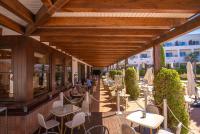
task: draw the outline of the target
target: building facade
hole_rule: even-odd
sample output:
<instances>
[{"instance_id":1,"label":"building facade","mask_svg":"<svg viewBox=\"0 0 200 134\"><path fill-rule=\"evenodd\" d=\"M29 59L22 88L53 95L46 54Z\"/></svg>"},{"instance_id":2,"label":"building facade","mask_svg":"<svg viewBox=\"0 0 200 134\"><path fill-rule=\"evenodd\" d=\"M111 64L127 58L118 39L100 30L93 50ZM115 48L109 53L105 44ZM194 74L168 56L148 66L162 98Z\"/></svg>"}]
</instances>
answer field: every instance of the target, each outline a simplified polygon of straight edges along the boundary
<instances>
[{"instance_id":1,"label":"building facade","mask_svg":"<svg viewBox=\"0 0 200 134\"><path fill-rule=\"evenodd\" d=\"M172 68L177 67L178 67L182 64L186 64L186 58L188 55L192 53L196 53L197 56L197 60L200 61L200 34L188 34L186 35L185 35L170 41L163 44L165 52L165 60L166 64L172 67ZM153 65L153 50L152 48L148 50L147 50L136 55L130 57L128 60L129 65L133 65L140 68L145 64L149 65Z\"/></svg>"}]
</instances>

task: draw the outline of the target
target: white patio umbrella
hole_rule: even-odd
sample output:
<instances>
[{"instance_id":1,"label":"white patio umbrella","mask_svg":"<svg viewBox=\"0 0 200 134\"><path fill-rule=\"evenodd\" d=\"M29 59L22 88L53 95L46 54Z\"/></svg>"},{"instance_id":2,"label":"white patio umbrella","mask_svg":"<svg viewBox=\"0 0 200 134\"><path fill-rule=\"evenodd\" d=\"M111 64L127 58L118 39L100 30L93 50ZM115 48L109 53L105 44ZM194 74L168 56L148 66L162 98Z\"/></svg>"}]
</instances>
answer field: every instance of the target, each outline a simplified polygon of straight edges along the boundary
<instances>
[{"instance_id":1,"label":"white patio umbrella","mask_svg":"<svg viewBox=\"0 0 200 134\"><path fill-rule=\"evenodd\" d=\"M154 76L153 72L153 68L151 67L152 68L148 68L144 77L144 80L146 80L148 84L148 85L152 85L153 84Z\"/></svg>"},{"instance_id":2,"label":"white patio umbrella","mask_svg":"<svg viewBox=\"0 0 200 134\"><path fill-rule=\"evenodd\" d=\"M187 81L188 79L187 84L187 92L189 96L195 95L196 97L195 86L196 88L195 77L193 70L193 68L191 62L187 62Z\"/></svg>"}]
</instances>

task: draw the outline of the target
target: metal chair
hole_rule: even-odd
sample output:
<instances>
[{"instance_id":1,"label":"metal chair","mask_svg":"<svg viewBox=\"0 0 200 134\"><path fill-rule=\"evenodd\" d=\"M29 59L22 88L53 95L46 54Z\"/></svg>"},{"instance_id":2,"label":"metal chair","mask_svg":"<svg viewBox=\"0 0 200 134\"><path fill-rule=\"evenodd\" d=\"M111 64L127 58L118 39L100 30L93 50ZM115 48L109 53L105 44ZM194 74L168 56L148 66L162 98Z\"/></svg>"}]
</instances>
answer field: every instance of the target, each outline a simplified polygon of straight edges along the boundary
<instances>
[{"instance_id":1,"label":"metal chair","mask_svg":"<svg viewBox=\"0 0 200 134\"><path fill-rule=\"evenodd\" d=\"M109 134L109 131L107 127L102 125L97 125L95 126L94 126L88 129L85 134L98 134L96 133L101 134Z\"/></svg>"},{"instance_id":2,"label":"metal chair","mask_svg":"<svg viewBox=\"0 0 200 134\"><path fill-rule=\"evenodd\" d=\"M156 133L159 134L173 134L175 133L170 132L166 130L161 129ZM179 123L176 129L176 133L175 134L180 134L181 134L182 123Z\"/></svg>"},{"instance_id":3,"label":"metal chair","mask_svg":"<svg viewBox=\"0 0 200 134\"><path fill-rule=\"evenodd\" d=\"M138 134L133 127L128 126L127 124L122 124L121 129L121 134Z\"/></svg>"},{"instance_id":4,"label":"metal chair","mask_svg":"<svg viewBox=\"0 0 200 134\"><path fill-rule=\"evenodd\" d=\"M86 131L85 128L85 124L84 126L85 120L85 113L83 112L79 112L81 113L77 113L73 118L72 121L67 122L66 121L65 126L71 129L71 134L73 134L73 129L82 125L85 131ZM65 130L64 132L66 132L66 127Z\"/></svg>"},{"instance_id":5,"label":"metal chair","mask_svg":"<svg viewBox=\"0 0 200 134\"><path fill-rule=\"evenodd\" d=\"M58 121L54 120L45 121L44 116L42 114L38 113L38 122L41 127L45 128L46 132L45 130L45 134L52 133L58 134L55 132L48 132L48 130L53 128L58 127L59 130L59 127L60 123ZM38 134L40 134L40 129L41 129L40 127Z\"/></svg>"},{"instance_id":6,"label":"metal chair","mask_svg":"<svg viewBox=\"0 0 200 134\"><path fill-rule=\"evenodd\" d=\"M147 105L146 110L146 112L157 114L160 114L158 107L157 107L154 105Z\"/></svg>"}]
</instances>

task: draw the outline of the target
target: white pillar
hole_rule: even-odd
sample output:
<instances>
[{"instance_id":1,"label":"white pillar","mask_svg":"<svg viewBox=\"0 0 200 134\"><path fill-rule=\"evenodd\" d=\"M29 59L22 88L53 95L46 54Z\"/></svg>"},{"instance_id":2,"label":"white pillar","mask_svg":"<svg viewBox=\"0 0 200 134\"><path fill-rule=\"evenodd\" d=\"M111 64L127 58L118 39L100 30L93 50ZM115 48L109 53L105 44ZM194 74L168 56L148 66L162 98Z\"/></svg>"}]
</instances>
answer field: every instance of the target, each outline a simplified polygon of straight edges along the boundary
<instances>
[{"instance_id":1,"label":"white pillar","mask_svg":"<svg viewBox=\"0 0 200 134\"><path fill-rule=\"evenodd\" d=\"M164 129L167 130L167 100L165 98L163 101L163 109L164 123Z\"/></svg>"},{"instance_id":2,"label":"white pillar","mask_svg":"<svg viewBox=\"0 0 200 134\"><path fill-rule=\"evenodd\" d=\"M148 100L148 99L147 96L148 98L147 92L147 88L149 87L145 87L144 95L145 99L145 111L146 111Z\"/></svg>"},{"instance_id":3,"label":"white pillar","mask_svg":"<svg viewBox=\"0 0 200 134\"><path fill-rule=\"evenodd\" d=\"M120 93L118 89L117 90L117 110L116 114L119 115L123 113L120 111Z\"/></svg>"}]
</instances>

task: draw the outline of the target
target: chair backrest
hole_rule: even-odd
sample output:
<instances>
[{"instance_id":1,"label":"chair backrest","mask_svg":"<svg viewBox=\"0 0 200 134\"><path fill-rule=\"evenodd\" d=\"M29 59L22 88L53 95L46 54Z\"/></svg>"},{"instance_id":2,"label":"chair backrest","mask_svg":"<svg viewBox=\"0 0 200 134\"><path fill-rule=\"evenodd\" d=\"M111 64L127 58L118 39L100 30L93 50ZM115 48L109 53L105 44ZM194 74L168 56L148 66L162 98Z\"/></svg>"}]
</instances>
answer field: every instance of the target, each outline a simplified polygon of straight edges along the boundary
<instances>
[{"instance_id":1,"label":"chair backrest","mask_svg":"<svg viewBox=\"0 0 200 134\"><path fill-rule=\"evenodd\" d=\"M146 112L157 114L160 114L158 107L157 107L154 105L147 105L146 110Z\"/></svg>"},{"instance_id":2,"label":"chair backrest","mask_svg":"<svg viewBox=\"0 0 200 134\"><path fill-rule=\"evenodd\" d=\"M41 127L46 128L46 123L44 119L44 116L42 114L38 113L38 122Z\"/></svg>"},{"instance_id":3,"label":"chair backrest","mask_svg":"<svg viewBox=\"0 0 200 134\"><path fill-rule=\"evenodd\" d=\"M72 126L78 126L85 123L85 113L83 112L79 112L81 113L77 113L73 118L72 122Z\"/></svg>"},{"instance_id":4,"label":"chair backrest","mask_svg":"<svg viewBox=\"0 0 200 134\"><path fill-rule=\"evenodd\" d=\"M58 101L54 101L52 107L52 108L63 107L63 102L59 100Z\"/></svg>"},{"instance_id":5,"label":"chair backrest","mask_svg":"<svg viewBox=\"0 0 200 134\"><path fill-rule=\"evenodd\" d=\"M181 134L182 124L183 123L179 123L176 129L176 134Z\"/></svg>"},{"instance_id":6,"label":"chair backrest","mask_svg":"<svg viewBox=\"0 0 200 134\"><path fill-rule=\"evenodd\" d=\"M136 134L136 133L135 129L131 127L126 124L122 124L121 129L121 134Z\"/></svg>"},{"instance_id":7,"label":"chair backrest","mask_svg":"<svg viewBox=\"0 0 200 134\"><path fill-rule=\"evenodd\" d=\"M94 126L88 129L85 134L109 134L109 132L108 128L102 125L98 125Z\"/></svg>"}]
</instances>

